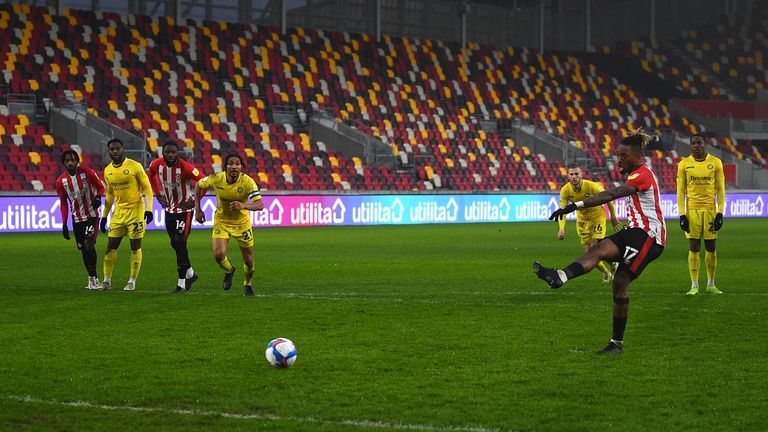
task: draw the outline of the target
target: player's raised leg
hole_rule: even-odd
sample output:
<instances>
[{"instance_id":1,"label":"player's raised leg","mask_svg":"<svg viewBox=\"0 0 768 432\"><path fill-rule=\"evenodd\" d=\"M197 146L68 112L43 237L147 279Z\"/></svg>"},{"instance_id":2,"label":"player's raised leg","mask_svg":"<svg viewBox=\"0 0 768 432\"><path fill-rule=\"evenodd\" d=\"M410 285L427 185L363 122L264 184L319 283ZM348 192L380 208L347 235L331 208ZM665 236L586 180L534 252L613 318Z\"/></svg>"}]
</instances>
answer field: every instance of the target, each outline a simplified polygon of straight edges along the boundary
<instances>
[{"instance_id":1,"label":"player's raised leg","mask_svg":"<svg viewBox=\"0 0 768 432\"><path fill-rule=\"evenodd\" d=\"M534 262L534 271L539 278L543 280L552 288L558 288L569 280L587 273L597 266L603 260L615 260L619 255L619 251L615 243L609 238L589 248L586 253L563 269L557 269L547 268L543 266L538 262Z\"/></svg>"}]
</instances>

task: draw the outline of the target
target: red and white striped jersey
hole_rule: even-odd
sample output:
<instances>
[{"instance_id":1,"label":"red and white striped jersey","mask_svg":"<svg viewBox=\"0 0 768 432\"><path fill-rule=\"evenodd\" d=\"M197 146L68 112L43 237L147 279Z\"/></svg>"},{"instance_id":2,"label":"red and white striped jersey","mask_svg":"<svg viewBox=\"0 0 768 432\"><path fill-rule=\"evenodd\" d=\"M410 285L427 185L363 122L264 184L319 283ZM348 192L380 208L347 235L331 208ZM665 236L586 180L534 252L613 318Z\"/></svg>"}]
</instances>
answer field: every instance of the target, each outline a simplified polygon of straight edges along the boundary
<instances>
[{"instance_id":1,"label":"red and white striped jersey","mask_svg":"<svg viewBox=\"0 0 768 432\"><path fill-rule=\"evenodd\" d=\"M646 165L641 165L629 175L626 183L637 188L637 192L627 196L628 212L627 216L628 220L627 226L630 228L640 228L646 231L650 237L654 238L656 243L665 247L666 239L666 227L662 213L659 189L657 180L653 172Z\"/></svg>"},{"instance_id":2,"label":"red and white striped jersey","mask_svg":"<svg viewBox=\"0 0 768 432\"><path fill-rule=\"evenodd\" d=\"M166 211L170 213L180 213L194 210L191 205L187 205L186 209L184 204L192 201L194 197L194 188L191 182L193 180L197 181L204 177L200 171L187 161L178 158L176 162L172 167L167 166L164 158L158 158L151 163L148 171L148 175L155 195L162 196L167 200L168 204Z\"/></svg>"},{"instance_id":3,"label":"red and white striped jersey","mask_svg":"<svg viewBox=\"0 0 768 432\"><path fill-rule=\"evenodd\" d=\"M94 209L93 205L95 196L103 196L105 193L105 187L103 183L99 178L94 170L89 167L83 166L79 166L76 171L75 175L71 175L66 171L59 176L56 182L56 188L60 201L62 219L63 223L67 223L69 210L71 209L73 222L82 222L92 218L97 218L99 215L98 209Z\"/></svg>"}]
</instances>

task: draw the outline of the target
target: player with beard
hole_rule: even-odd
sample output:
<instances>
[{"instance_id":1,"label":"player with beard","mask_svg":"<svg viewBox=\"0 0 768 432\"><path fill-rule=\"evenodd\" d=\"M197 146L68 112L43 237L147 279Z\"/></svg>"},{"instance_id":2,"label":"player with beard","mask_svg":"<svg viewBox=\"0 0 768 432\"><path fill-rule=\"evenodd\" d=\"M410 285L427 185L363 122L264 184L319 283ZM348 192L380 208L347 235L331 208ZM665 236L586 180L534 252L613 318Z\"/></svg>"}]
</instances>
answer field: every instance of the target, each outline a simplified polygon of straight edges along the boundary
<instances>
[{"instance_id":1,"label":"player with beard","mask_svg":"<svg viewBox=\"0 0 768 432\"><path fill-rule=\"evenodd\" d=\"M612 284L613 300L613 331L611 341L597 354L619 354L623 352L623 342L629 307L628 288L632 281L638 277L648 264L660 256L666 244L666 228L662 214L658 183L654 174L644 163L643 150L652 138L638 130L622 140L615 152L618 159L617 163L621 173L628 176L624 184L568 205L553 212L549 219L554 221L578 209L599 206L621 197L627 197L627 223L626 228L606 238L588 249L585 254L563 269L544 268L537 260L533 265L535 274L552 288L559 288L569 280L591 271L601 260L619 262Z\"/></svg>"},{"instance_id":2,"label":"player with beard","mask_svg":"<svg viewBox=\"0 0 768 432\"><path fill-rule=\"evenodd\" d=\"M151 163L148 172L153 191L159 202L165 208L165 226L171 245L175 252L177 265L178 281L173 293L186 293L198 278L197 273L193 270L190 260L187 245L187 241L190 231L194 206L194 189L191 181L198 181L204 177L198 169L188 162L178 158L179 146L175 141L167 141L162 148L163 157L155 160Z\"/></svg>"}]
</instances>

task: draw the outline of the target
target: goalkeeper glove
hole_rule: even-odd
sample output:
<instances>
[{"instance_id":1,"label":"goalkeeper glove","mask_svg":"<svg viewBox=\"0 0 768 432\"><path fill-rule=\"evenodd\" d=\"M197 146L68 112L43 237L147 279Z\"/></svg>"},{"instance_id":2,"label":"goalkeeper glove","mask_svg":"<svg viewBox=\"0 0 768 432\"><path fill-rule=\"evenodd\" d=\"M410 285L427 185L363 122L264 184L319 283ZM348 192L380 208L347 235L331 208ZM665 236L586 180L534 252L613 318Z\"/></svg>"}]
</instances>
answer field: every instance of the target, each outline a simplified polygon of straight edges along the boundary
<instances>
[{"instance_id":1,"label":"goalkeeper glove","mask_svg":"<svg viewBox=\"0 0 768 432\"><path fill-rule=\"evenodd\" d=\"M724 220L723 219L723 214L721 213L717 213L714 219L713 227L714 231L718 231L722 228Z\"/></svg>"},{"instance_id":2,"label":"goalkeeper glove","mask_svg":"<svg viewBox=\"0 0 768 432\"><path fill-rule=\"evenodd\" d=\"M105 217L101 219L100 224L100 231L103 233L107 233L107 221L106 217Z\"/></svg>"},{"instance_id":3,"label":"goalkeeper glove","mask_svg":"<svg viewBox=\"0 0 768 432\"><path fill-rule=\"evenodd\" d=\"M688 219L686 215L681 215L680 218L680 226L683 231L687 233L689 233L690 229L689 227L689 223Z\"/></svg>"},{"instance_id":4,"label":"goalkeeper glove","mask_svg":"<svg viewBox=\"0 0 768 432\"><path fill-rule=\"evenodd\" d=\"M70 238L68 227L65 223L62 227L62 233L63 237L67 240L71 239Z\"/></svg>"},{"instance_id":5,"label":"goalkeeper glove","mask_svg":"<svg viewBox=\"0 0 768 432\"><path fill-rule=\"evenodd\" d=\"M151 223L153 220L153 213L150 211L145 211L144 216L146 223L147 224Z\"/></svg>"},{"instance_id":6,"label":"goalkeeper glove","mask_svg":"<svg viewBox=\"0 0 768 432\"><path fill-rule=\"evenodd\" d=\"M98 210L102 203L101 201L101 197L99 196L95 196L93 200L93 208Z\"/></svg>"}]
</instances>

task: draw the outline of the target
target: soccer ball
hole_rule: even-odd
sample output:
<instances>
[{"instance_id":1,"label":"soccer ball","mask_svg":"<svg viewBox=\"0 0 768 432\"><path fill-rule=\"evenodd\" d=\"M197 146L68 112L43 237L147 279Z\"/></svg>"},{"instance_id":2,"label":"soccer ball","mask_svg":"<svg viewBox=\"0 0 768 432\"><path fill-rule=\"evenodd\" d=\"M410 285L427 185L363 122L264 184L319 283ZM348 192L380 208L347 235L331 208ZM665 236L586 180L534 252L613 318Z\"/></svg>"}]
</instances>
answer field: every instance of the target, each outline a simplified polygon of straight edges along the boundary
<instances>
[{"instance_id":1,"label":"soccer ball","mask_svg":"<svg viewBox=\"0 0 768 432\"><path fill-rule=\"evenodd\" d=\"M295 346L291 340L284 338L276 338L269 342L266 347L265 356L270 365L277 368L286 368L293 365L297 356L297 351Z\"/></svg>"}]
</instances>

